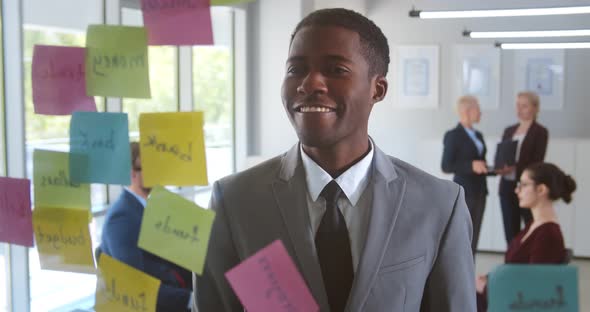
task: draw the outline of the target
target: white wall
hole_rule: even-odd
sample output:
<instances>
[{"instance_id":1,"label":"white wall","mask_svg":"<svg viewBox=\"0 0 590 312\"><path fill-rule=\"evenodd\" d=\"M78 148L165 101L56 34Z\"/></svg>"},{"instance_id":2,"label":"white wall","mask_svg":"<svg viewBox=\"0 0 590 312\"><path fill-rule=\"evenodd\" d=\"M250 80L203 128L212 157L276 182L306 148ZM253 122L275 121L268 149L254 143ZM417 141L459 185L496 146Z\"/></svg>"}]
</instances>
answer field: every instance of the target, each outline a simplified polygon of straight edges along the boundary
<instances>
[{"instance_id":1,"label":"white wall","mask_svg":"<svg viewBox=\"0 0 590 312\"><path fill-rule=\"evenodd\" d=\"M452 49L455 44L493 44L493 40L471 39L462 37L462 30L510 30L575 29L590 28L590 18L586 15L491 19L435 20L422 20L408 17L408 11L413 7L432 10L457 9L517 8L539 6L539 1L532 0L508 1L460 0L450 1L428 0L365 0L363 5L354 0L349 0L341 3L366 9L366 15L382 28L389 41L392 63L395 64L396 46L416 44L435 44L440 46L440 101L437 109L408 110L395 107L395 68L391 65L388 77L390 84L389 93L385 100L375 106L370 122L370 134L385 152L414 164L436 175L446 177L440 171L440 159L443 133L457 123L453 108L454 102L452 74ZM260 37L251 53L260 50L259 57L251 60L251 74L249 78L256 85L249 97L249 107L254 108L249 119L256 121L257 130L247 129L251 133L248 144L258 146L247 162L251 165L283 152L298 140L282 108L280 90L290 35L298 21L311 9L323 7L332 0L298 0L288 1L260 0L255 5L259 27L254 35ZM590 71L590 50L567 50L565 54L564 108L559 111L542 111L538 120L550 130L550 145L547 159L556 162L567 171L574 172L580 186L571 209L560 209L560 216L564 225L564 235L569 246L575 246L575 254L590 256L590 244L582 244L579 238L590 235L587 224L590 219L590 210L582 203L589 203L590 167L580 159L590 159L590 123L586 121L590 115L590 90L587 86L587 76ZM514 103L515 88L513 76L514 52L501 51L500 107L494 110L484 111L482 121L478 127L484 134L491 149L488 157L493 159L493 148L505 126L516 122ZM505 246L497 194L497 181L492 178L489 182L491 191L482 234L482 248L490 250L503 250ZM590 5L590 0L544 0L543 6Z\"/></svg>"},{"instance_id":2,"label":"white wall","mask_svg":"<svg viewBox=\"0 0 590 312\"><path fill-rule=\"evenodd\" d=\"M586 15L491 19L424 20L408 17L408 12L414 4L418 9L506 8L539 5L537 0L521 0L516 7L513 1L503 0L494 2L465 0L449 1L427 0L420 1L408 0L365 0L366 14L381 27L389 40L392 62L394 64L396 46L411 44L436 44L440 46L440 99L438 109L407 110L395 107L395 67L390 65L390 90L384 101L376 105L370 121L370 133L382 149L405 160L411 161L418 152L413 143L418 140L442 139L442 134L457 122L452 108L455 102L452 77L452 48L454 44L487 43L492 44L494 40L465 38L460 34L464 29L479 30L590 28L590 18ZM260 57L252 64L255 69L250 77L256 83L255 94L249 100L257 103L255 118L259 127L249 143L258 147L252 156L270 157L283 151L297 140L282 108L280 89L288 47L288 41L293 28L306 12L301 7L324 7L328 0L308 0L286 1L260 0L257 4L259 28L257 34L261 39L256 46L260 51ZM585 82L590 68L590 50L569 50L564 53L566 70L563 109L559 111L542 111L538 120L549 128L551 138L590 138L590 123L584 121L590 114L590 105L586 105L590 94ZM501 51L500 108L484 112L482 122L478 127L487 136L499 136L504 127L517 121L514 112L514 93L512 71L514 51ZM590 0L546 0L542 5L590 5ZM354 8L362 7L358 1L348 0Z\"/></svg>"}]
</instances>

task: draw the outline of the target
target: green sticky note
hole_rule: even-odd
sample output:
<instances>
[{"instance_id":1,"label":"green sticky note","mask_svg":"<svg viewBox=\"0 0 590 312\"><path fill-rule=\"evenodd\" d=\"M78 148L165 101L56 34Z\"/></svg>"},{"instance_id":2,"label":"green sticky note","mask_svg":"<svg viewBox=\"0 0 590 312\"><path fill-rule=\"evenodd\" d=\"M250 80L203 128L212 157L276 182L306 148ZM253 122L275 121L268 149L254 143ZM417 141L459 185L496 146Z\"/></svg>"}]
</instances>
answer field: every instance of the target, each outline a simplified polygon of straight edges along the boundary
<instances>
[{"instance_id":1,"label":"green sticky note","mask_svg":"<svg viewBox=\"0 0 590 312\"><path fill-rule=\"evenodd\" d=\"M560 264L556 265L541 264L537 265L529 264L506 264L497 267L489 274L487 287L488 299L488 311L549 311L572 312L579 311L578 269L574 266Z\"/></svg>"},{"instance_id":2,"label":"green sticky note","mask_svg":"<svg viewBox=\"0 0 590 312\"><path fill-rule=\"evenodd\" d=\"M115 26L105 25L90 25L87 30L86 65L85 75L86 77L87 95L117 97L140 98L150 98L149 74L147 40L147 33L144 27Z\"/></svg>"},{"instance_id":3,"label":"green sticky note","mask_svg":"<svg viewBox=\"0 0 590 312\"><path fill-rule=\"evenodd\" d=\"M90 185L72 182L69 169L69 154L65 152L61 152L40 150L34 150L33 157L34 207L46 207L73 208L89 210L91 202L90 199Z\"/></svg>"},{"instance_id":4,"label":"green sticky note","mask_svg":"<svg viewBox=\"0 0 590 312\"><path fill-rule=\"evenodd\" d=\"M255 1L256 0L211 0L211 6L215 6L232 5L236 4L247 3Z\"/></svg>"},{"instance_id":5,"label":"green sticky note","mask_svg":"<svg viewBox=\"0 0 590 312\"><path fill-rule=\"evenodd\" d=\"M146 207L144 211L138 242L138 246L143 249L200 275L203 270L212 224L215 214L212 210L204 209L178 195L156 185L148 198Z\"/></svg>"}]
</instances>

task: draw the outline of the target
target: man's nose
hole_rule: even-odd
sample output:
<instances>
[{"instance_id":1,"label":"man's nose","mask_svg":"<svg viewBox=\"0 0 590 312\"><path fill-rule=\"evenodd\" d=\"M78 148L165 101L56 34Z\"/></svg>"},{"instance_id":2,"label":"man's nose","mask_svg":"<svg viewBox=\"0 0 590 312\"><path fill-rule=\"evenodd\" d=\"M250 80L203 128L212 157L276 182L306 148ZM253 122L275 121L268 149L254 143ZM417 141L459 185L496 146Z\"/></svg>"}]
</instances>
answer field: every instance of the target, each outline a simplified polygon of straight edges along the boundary
<instances>
[{"instance_id":1,"label":"man's nose","mask_svg":"<svg viewBox=\"0 0 590 312\"><path fill-rule=\"evenodd\" d=\"M297 88L297 92L301 94L307 95L317 93L327 93L327 88L325 78L320 72L309 72L301 82L301 84Z\"/></svg>"}]
</instances>

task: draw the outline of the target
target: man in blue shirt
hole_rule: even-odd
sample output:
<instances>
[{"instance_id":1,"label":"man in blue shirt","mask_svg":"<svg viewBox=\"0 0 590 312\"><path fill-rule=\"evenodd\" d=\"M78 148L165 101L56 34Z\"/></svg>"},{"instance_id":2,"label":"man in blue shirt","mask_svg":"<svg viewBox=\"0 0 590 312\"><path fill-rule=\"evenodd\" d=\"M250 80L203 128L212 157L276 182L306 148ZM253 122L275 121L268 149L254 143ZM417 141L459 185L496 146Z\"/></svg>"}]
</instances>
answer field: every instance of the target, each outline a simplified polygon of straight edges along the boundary
<instances>
[{"instance_id":1,"label":"man in blue shirt","mask_svg":"<svg viewBox=\"0 0 590 312\"><path fill-rule=\"evenodd\" d=\"M140 159L140 152L139 143L133 141L130 145L132 158L131 185L125 188L120 196L107 213L102 233L101 251L118 260L161 280L161 284L158 294L156 310L160 312L169 311L189 311L192 289L191 276L190 272L166 260L139 248L137 244L144 209L146 204L146 200L151 190L143 185L142 170Z\"/></svg>"},{"instance_id":2,"label":"man in blue shirt","mask_svg":"<svg viewBox=\"0 0 590 312\"><path fill-rule=\"evenodd\" d=\"M453 129L445 133L444 138L444 147L442 161L442 170L446 173L454 173L453 181L457 183L463 187L465 191L465 200L471 215L473 227L472 252L475 255L488 192L486 178L487 173L486 158L486 145L482 134L473 128L473 125L479 122L481 117L481 113L477 99L473 96L463 96L458 100L457 107L457 112L459 116L459 124Z\"/></svg>"}]
</instances>

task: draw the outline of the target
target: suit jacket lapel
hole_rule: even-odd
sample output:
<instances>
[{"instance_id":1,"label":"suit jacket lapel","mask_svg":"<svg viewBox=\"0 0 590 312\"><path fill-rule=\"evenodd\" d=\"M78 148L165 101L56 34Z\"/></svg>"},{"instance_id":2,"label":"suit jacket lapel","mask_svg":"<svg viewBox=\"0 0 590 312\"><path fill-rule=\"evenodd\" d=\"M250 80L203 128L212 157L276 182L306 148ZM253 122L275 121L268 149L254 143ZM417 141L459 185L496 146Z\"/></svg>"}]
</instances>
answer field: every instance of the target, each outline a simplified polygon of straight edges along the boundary
<instances>
[{"instance_id":1,"label":"suit jacket lapel","mask_svg":"<svg viewBox=\"0 0 590 312\"><path fill-rule=\"evenodd\" d=\"M366 301L376 279L395 224L397 216L404 198L406 183L403 177L398 176L390 159L380 150L375 145L375 154L373 162L372 182L367 186L373 188L373 199L367 237L357 270L347 308L348 311L360 311Z\"/></svg>"},{"instance_id":2,"label":"suit jacket lapel","mask_svg":"<svg viewBox=\"0 0 590 312\"><path fill-rule=\"evenodd\" d=\"M475 143L469 135L465 129L460 123L457 127L458 131L461 132L464 137L462 140L471 146L472 151L478 158L479 156L479 152Z\"/></svg>"},{"instance_id":3,"label":"suit jacket lapel","mask_svg":"<svg viewBox=\"0 0 590 312\"><path fill-rule=\"evenodd\" d=\"M280 173L278 178L273 184L274 195L280 210L291 241L283 243L286 245L291 244L295 256L293 260L298 264L298 267L309 287L312 294L320 307L321 311L329 311L327 298L319 264L315 250L314 236L311 227L310 218L308 212L306 196L307 190L305 174L300 157L299 150L299 145L297 144L289 150L282 160Z\"/></svg>"}]
</instances>

